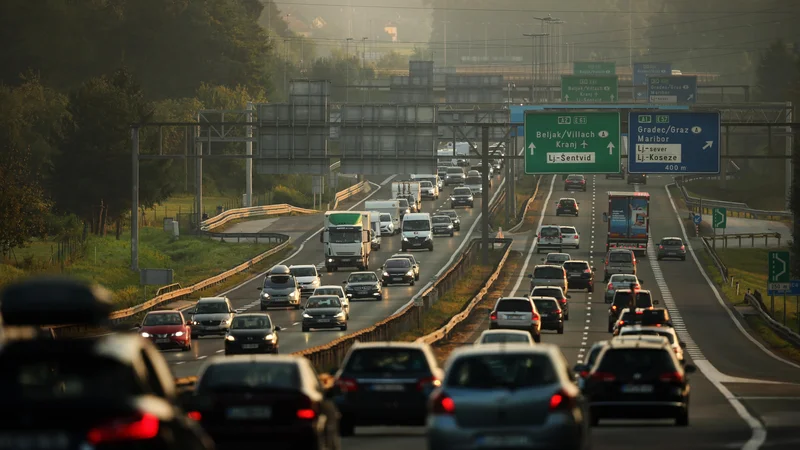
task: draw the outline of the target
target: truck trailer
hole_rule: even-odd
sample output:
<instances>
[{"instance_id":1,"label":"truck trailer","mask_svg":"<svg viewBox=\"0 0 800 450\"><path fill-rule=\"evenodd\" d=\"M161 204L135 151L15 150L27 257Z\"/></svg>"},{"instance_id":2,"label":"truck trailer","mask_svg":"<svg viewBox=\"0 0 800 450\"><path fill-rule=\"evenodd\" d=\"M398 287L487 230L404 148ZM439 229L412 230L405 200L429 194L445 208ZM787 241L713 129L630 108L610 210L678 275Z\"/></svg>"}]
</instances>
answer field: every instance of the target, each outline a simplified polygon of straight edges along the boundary
<instances>
[{"instance_id":1,"label":"truck trailer","mask_svg":"<svg viewBox=\"0 0 800 450\"><path fill-rule=\"evenodd\" d=\"M608 225L606 251L616 248L623 248L632 250L636 253L647 257L647 248L649 237L649 212L650 194L645 192L608 192L608 212L603 214L603 219Z\"/></svg>"}]
</instances>

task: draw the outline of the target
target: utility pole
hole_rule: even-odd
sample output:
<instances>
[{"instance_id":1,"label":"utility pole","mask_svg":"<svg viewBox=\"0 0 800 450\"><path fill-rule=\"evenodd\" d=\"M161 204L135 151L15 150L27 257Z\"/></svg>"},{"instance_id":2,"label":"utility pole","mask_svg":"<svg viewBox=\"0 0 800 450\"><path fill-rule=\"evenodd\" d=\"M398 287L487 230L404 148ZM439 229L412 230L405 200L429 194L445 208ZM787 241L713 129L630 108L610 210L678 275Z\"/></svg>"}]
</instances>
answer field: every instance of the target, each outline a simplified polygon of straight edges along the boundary
<instances>
[{"instance_id":1,"label":"utility pole","mask_svg":"<svg viewBox=\"0 0 800 450\"><path fill-rule=\"evenodd\" d=\"M346 62L345 66L346 70L346 83L345 87L346 99L345 103L349 102L349 91L350 87L349 74L350 56L349 51L349 45L353 38L349 36L346 40Z\"/></svg>"},{"instance_id":2,"label":"utility pole","mask_svg":"<svg viewBox=\"0 0 800 450\"><path fill-rule=\"evenodd\" d=\"M365 63L366 51L366 43L368 39L368 37L362 37L362 68L361 66L362 76L366 67ZM362 97L366 102L366 97L369 90L368 88L363 91ZM362 82L364 81L362 78Z\"/></svg>"},{"instance_id":3,"label":"utility pole","mask_svg":"<svg viewBox=\"0 0 800 450\"><path fill-rule=\"evenodd\" d=\"M245 161L245 173L246 189L244 207L250 207L254 206L252 201L253 181L253 158L247 158ZM247 119L248 125L246 131L246 136L248 139L245 144L245 154L249 156L253 155L253 129L252 122L254 122L254 104L251 102L247 102Z\"/></svg>"},{"instance_id":4,"label":"utility pole","mask_svg":"<svg viewBox=\"0 0 800 450\"><path fill-rule=\"evenodd\" d=\"M556 71L555 54L555 49L550 39L551 31L555 31L559 37L560 35L560 28L553 26L562 24L565 22L560 19L548 15L547 17L535 17L534 19L540 21L541 25L542 33L549 35L546 42L545 57L545 72L547 88L547 100L551 100L551 92L550 85L551 81L554 81ZM556 43L557 45L559 40L557 36Z\"/></svg>"},{"instance_id":5,"label":"utility pole","mask_svg":"<svg viewBox=\"0 0 800 450\"><path fill-rule=\"evenodd\" d=\"M289 49L288 45L289 39L284 39L285 56L284 65L284 71L283 88L288 100L288 84L287 80L289 64L288 49Z\"/></svg>"},{"instance_id":6,"label":"utility pole","mask_svg":"<svg viewBox=\"0 0 800 450\"><path fill-rule=\"evenodd\" d=\"M629 21L628 25L629 25L628 29L629 33L629 64L631 72L631 82L633 85L633 75L634 71L633 58L632 33L633 28L632 25L632 4L631 0L628 0L628 8L629 10L628 15Z\"/></svg>"},{"instance_id":7,"label":"utility pole","mask_svg":"<svg viewBox=\"0 0 800 450\"><path fill-rule=\"evenodd\" d=\"M482 167L482 181L483 197L481 201L482 216L481 223L481 233L482 237L481 260L482 265L488 266L489 262L489 226L490 216L489 212L490 190L488 174L489 160L489 126L482 126L482 151L481 155Z\"/></svg>"},{"instance_id":8,"label":"utility pole","mask_svg":"<svg viewBox=\"0 0 800 450\"><path fill-rule=\"evenodd\" d=\"M443 20L444 28L444 41L443 50L444 56L443 54L444 63L444 67L447 67L447 24L450 22L445 20L444 22Z\"/></svg>"},{"instance_id":9,"label":"utility pole","mask_svg":"<svg viewBox=\"0 0 800 450\"><path fill-rule=\"evenodd\" d=\"M132 196L131 219L131 271L139 271L138 259L139 253L139 213L138 209L139 203L139 135L139 128L135 126L132 130Z\"/></svg>"},{"instance_id":10,"label":"utility pole","mask_svg":"<svg viewBox=\"0 0 800 450\"><path fill-rule=\"evenodd\" d=\"M486 61L487 63L488 61L488 30L487 26L491 23L487 22L483 22L484 32L484 57Z\"/></svg>"},{"instance_id":11,"label":"utility pole","mask_svg":"<svg viewBox=\"0 0 800 450\"><path fill-rule=\"evenodd\" d=\"M531 92L529 101L534 104L535 100L536 81L538 77L537 62L536 53L536 38L546 37L549 35L544 33L532 34L523 33L523 36L527 37L531 37L532 46L531 49Z\"/></svg>"}]
</instances>

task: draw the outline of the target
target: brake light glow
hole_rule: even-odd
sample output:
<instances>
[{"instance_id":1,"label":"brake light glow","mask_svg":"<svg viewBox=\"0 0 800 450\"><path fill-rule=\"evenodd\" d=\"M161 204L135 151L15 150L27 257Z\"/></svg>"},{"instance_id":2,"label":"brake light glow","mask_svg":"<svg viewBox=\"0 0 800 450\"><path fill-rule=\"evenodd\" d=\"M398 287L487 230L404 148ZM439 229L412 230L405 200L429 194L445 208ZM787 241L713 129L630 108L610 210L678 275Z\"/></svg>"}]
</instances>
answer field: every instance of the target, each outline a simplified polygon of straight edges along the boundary
<instances>
[{"instance_id":1,"label":"brake light glow","mask_svg":"<svg viewBox=\"0 0 800 450\"><path fill-rule=\"evenodd\" d=\"M663 245L659 245L659 249L662 250L664 249Z\"/></svg>"},{"instance_id":2,"label":"brake light glow","mask_svg":"<svg viewBox=\"0 0 800 450\"><path fill-rule=\"evenodd\" d=\"M566 304L567 303L567 299L565 298L561 298L560 301L562 304Z\"/></svg>"},{"instance_id":3,"label":"brake light glow","mask_svg":"<svg viewBox=\"0 0 800 450\"><path fill-rule=\"evenodd\" d=\"M643 311L638 310L634 313L637 315L643 315Z\"/></svg>"},{"instance_id":4,"label":"brake light glow","mask_svg":"<svg viewBox=\"0 0 800 450\"><path fill-rule=\"evenodd\" d=\"M202 416L200 412L196 411L191 411L187 413L187 416L191 419L196 421L200 421L202 418Z\"/></svg>"},{"instance_id":5,"label":"brake light glow","mask_svg":"<svg viewBox=\"0 0 800 450\"><path fill-rule=\"evenodd\" d=\"M609 283L607 286L607 290L613 290L614 287L612 283Z\"/></svg>"},{"instance_id":6,"label":"brake light glow","mask_svg":"<svg viewBox=\"0 0 800 450\"><path fill-rule=\"evenodd\" d=\"M336 382L339 388L342 393L353 392L358 391L358 384L356 380L348 378L341 378Z\"/></svg>"},{"instance_id":7,"label":"brake light glow","mask_svg":"<svg viewBox=\"0 0 800 450\"><path fill-rule=\"evenodd\" d=\"M316 417L316 413L313 409L307 408L303 409L301 409L297 410L297 414L296 414L298 419L307 420L312 420Z\"/></svg>"},{"instance_id":8,"label":"brake light glow","mask_svg":"<svg viewBox=\"0 0 800 450\"><path fill-rule=\"evenodd\" d=\"M102 426L91 429L87 435L87 441L93 445L125 441L132 441L153 439L158 435L160 427L160 421L155 415L149 414L142 414L133 421L127 420L117 420Z\"/></svg>"},{"instance_id":9,"label":"brake light glow","mask_svg":"<svg viewBox=\"0 0 800 450\"><path fill-rule=\"evenodd\" d=\"M550 398L549 405L551 411L556 409L561 405L564 400L564 396L560 393L556 393Z\"/></svg>"},{"instance_id":10,"label":"brake light glow","mask_svg":"<svg viewBox=\"0 0 800 450\"><path fill-rule=\"evenodd\" d=\"M590 269L586 269L585 268L584 273L589 274L591 273L591 270Z\"/></svg>"},{"instance_id":11,"label":"brake light glow","mask_svg":"<svg viewBox=\"0 0 800 450\"><path fill-rule=\"evenodd\" d=\"M450 415L454 414L455 410L455 404L452 398L443 393L439 393L433 400L433 414L446 415Z\"/></svg>"},{"instance_id":12,"label":"brake light glow","mask_svg":"<svg viewBox=\"0 0 800 450\"><path fill-rule=\"evenodd\" d=\"M540 317L539 314L534 312L533 314L532 312L532 322L538 322L540 321Z\"/></svg>"},{"instance_id":13,"label":"brake light glow","mask_svg":"<svg viewBox=\"0 0 800 450\"><path fill-rule=\"evenodd\" d=\"M419 380L417 384L417 390L422 392L426 385L430 385L434 387L437 387L441 385L441 382L435 377L427 377Z\"/></svg>"},{"instance_id":14,"label":"brake light glow","mask_svg":"<svg viewBox=\"0 0 800 450\"><path fill-rule=\"evenodd\" d=\"M659 380L663 382L682 383L683 381L683 375L677 371L673 372L670 372L659 375Z\"/></svg>"},{"instance_id":15,"label":"brake light glow","mask_svg":"<svg viewBox=\"0 0 800 450\"><path fill-rule=\"evenodd\" d=\"M620 320L618 323L619 326L620 324L620 326L625 324L625 321Z\"/></svg>"},{"instance_id":16,"label":"brake light glow","mask_svg":"<svg viewBox=\"0 0 800 450\"><path fill-rule=\"evenodd\" d=\"M680 251L685 251L685 245L681 245L680 249L682 250Z\"/></svg>"},{"instance_id":17,"label":"brake light glow","mask_svg":"<svg viewBox=\"0 0 800 450\"><path fill-rule=\"evenodd\" d=\"M496 321L498 317L497 313L493 311L490 315L490 320L495 321Z\"/></svg>"},{"instance_id":18,"label":"brake light glow","mask_svg":"<svg viewBox=\"0 0 800 450\"><path fill-rule=\"evenodd\" d=\"M616 376L612 373L604 372L595 372L591 377L592 381L607 382L612 382L616 380Z\"/></svg>"},{"instance_id":19,"label":"brake light glow","mask_svg":"<svg viewBox=\"0 0 800 450\"><path fill-rule=\"evenodd\" d=\"M612 305L611 308L612 310L616 310L617 308L617 306L616 305Z\"/></svg>"}]
</instances>

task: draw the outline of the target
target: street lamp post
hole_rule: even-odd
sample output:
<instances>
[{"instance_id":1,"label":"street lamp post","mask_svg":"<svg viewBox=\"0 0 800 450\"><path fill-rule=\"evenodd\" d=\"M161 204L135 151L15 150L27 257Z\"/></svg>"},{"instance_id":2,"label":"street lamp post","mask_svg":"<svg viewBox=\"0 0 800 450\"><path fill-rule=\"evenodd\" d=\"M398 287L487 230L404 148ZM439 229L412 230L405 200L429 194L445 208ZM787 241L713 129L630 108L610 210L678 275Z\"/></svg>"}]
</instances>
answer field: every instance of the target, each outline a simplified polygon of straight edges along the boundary
<instances>
[{"instance_id":1,"label":"street lamp post","mask_svg":"<svg viewBox=\"0 0 800 450\"><path fill-rule=\"evenodd\" d=\"M349 36L346 40L346 56L345 60L346 76L345 88L346 96L346 103L349 102L349 66L350 62L349 45L353 38Z\"/></svg>"},{"instance_id":2,"label":"street lamp post","mask_svg":"<svg viewBox=\"0 0 800 450\"><path fill-rule=\"evenodd\" d=\"M361 66L362 73L362 77L364 72L366 65L365 66L366 49L366 43L368 39L368 37L362 37L362 68ZM362 96L366 102L366 97L369 90L370 89L364 89ZM363 78L361 81L363 82ZM363 89L363 84L362 87Z\"/></svg>"},{"instance_id":3,"label":"street lamp post","mask_svg":"<svg viewBox=\"0 0 800 450\"><path fill-rule=\"evenodd\" d=\"M534 104L535 100L535 88L538 71L539 70L535 70L537 65L536 58L536 38L540 38L550 36L545 33L535 33L531 34L527 33L523 33L523 36L531 37L532 46L531 49L531 92L529 101Z\"/></svg>"}]
</instances>

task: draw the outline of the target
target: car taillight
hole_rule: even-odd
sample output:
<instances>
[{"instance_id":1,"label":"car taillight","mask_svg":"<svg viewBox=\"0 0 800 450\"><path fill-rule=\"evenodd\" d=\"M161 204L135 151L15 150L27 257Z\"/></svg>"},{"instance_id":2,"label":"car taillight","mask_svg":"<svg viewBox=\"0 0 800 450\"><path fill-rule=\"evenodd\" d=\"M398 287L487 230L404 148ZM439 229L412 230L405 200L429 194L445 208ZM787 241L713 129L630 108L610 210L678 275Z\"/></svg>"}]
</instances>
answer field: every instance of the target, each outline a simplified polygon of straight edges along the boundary
<instances>
[{"instance_id":1,"label":"car taillight","mask_svg":"<svg viewBox=\"0 0 800 450\"><path fill-rule=\"evenodd\" d=\"M417 384L417 391L423 391L426 386L438 387L442 383L437 378L432 376L433 377L426 377L419 380Z\"/></svg>"},{"instance_id":2,"label":"car taillight","mask_svg":"<svg viewBox=\"0 0 800 450\"><path fill-rule=\"evenodd\" d=\"M586 269L585 268L584 273L589 274L591 274L591 269Z\"/></svg>"},{"instance_id":3,"label":"car taillight","mask_svg":"<svg viewBox=\"0 0 800 450\"><path fill-rule=\"evenodd\" d=\"M490 315L490 320L495 321L496 321L498 316L496 312L492 311Z\"/></svg>"},{"instance_id":4,"label":"car taillight","mask_svg":"<svg viewBox=\"0 0 800 450\"><path fill-rule=\"evenodd\" d=\"M659 245L659 249L662 250L664 249L663 245Z\"/></svg>"},{"instance_id":5,"label":"car taillight","mask_svg":"<svg viewBox=\"0 0 800 450\"><path fill-rule=\"evenodd\" d=\"M670 372L659 375L659 380L663 382L672 383L683 383L683 375L676 371L674 372Z\"/></svg>"},{"instance_id":6,"label":"car taillight","mask_svg":"<svg viewBox=\"0 0 800 450\"><path fill-rule=\"evenodd\" d=\"M136 441L152 439L158 435L160 427L160 421L155 415L149 414L142 414L133 419L116 420L90 430L87 435L87 440L90 444L94 445L128 441Z\"/></svg>"},{"instance_id":7,"label":"car taillight","mask_svg":"<svg viewBox=\"0 0 800 450\"><path fill-rule=\"evenodd\" d=\"M452 398L444 393L440 393L433 399L432 410L432 414L445 415L450 415L454 414L455 410L455 404Z\"/></svg>"},{"instance_id":8,"label":"car taillight","mask_svg":"<svg viewBox=\"0 0 800 450\"><path fill-rule=\"evenodd\" d=\"M685 245L681 245L680 249L682 250L680 251L685 251Z\"/></svg>"},{"instance_id":9,"label":"car taillight","mask_svg":"<svg viewBox=\"0 0 800 450\"><path fill-rule=\"evenodd\" d=\"M574 404L574 399L569 395L563 391L560 391L552 395L549 402L549 407L550 411L555 411L560 410L571 409Z\"/></svg>"},{"instance_id":10,"label":"car taillight","mask_svg":"<svg viewBox=\"0 0 800 450\"><path fill-rule=\"evenodd\" d=\"M316 416L316 412L314 409L308 408L301 408L303 409L298 409L296 415L298 419L305 420L312 420L317 417Z\"/></svg>"},{"instance_id":11,"label":"car taillight","mask_svg":"<svg viewBox=\"0 0 800 450\"><path fill-rule=\"evenodd\" d=\"M202 415L200 412L196 411L191 411L187 413L187 417L188 417L193 420L198 421L199 421L202 419Z\"/></svg>"},{"instance_id":12,"label":"car taillight","mask_svg":"<svg viewBox=\"0 0 800 450\"><path fill-rule=\"evenodd\" d=\"M588 375L590 373L586 370L582 370L584 371L580 371L579 374L580 377L585 379Z\"/></svg>"},{"instance_id":13,"label":"car taillight","mask_svg":"<svg viewBox=\"0 0 800 450\"><path fill-rule=\"evenodd\" d=\"M540 321L540 315L537 313L532 313L532 322L536 322Z\"/></svg>"},{"instance_id":14,"label":"car taillight","mask_svg":"<svg viewBox=\"0 0 800 450\"><path fill-rule=\"evenodd\" d=\"M585 180L581 180L580 183L580 184L584 184L587 182Z\"/></svg>"},{"instance_id":15,"label":"car taillight","mask_svg":"<svg viewBox=\"0 0 800 450\"><path fill-rule=\"evenodd\" d=\"M537 237L538 240L541 240L542 239L542 235L540 234L538 234Z\"/></svg>"},{"instance_id":16,"label":"car taillight","mask_svg":"<svg viewBox=\"0 0 800 450\"><path fill-rule=\"evenodd\" d=\"M623 321L619 321L618 324L620 326L624 325L626 323Z\"/></svg>"},{"instance_id":17,"label":"car taillight","mask_svg":"<svg viewBox=\"0 0 800 450\"><path fill-rule=\"evenodd\" d=\"M601 382L612 382L616 380L616 376L612 373L604 372L595 372L595 373L591 375L591 380Z\"/></svg>"},{"instance_id":18,"label":"car taillight","mask_svg":"<svg viewBox=\"0 0 800 450\"><path fill-rule=\"evenodd\" d=\"M607 290L613 290L613 284L611 283L610 282L607 286Z\"/></svg>"},{"instance_id":19,"label":"car taillight","mask_svg":"<svg viewBox=\"0 0 800 450\"><path fill-rule=\"evenodd\" d=\"M565 298L561 298L560 301L562 304L566 304L567 303L567 299Z\"/></svg>"},{"instance_id":20,"label":"car taillight","mask_svg":"<svg viewBox=\"0 0 800 450\"><path fill-rule=\"evenodd\" d=\"M339 389L342 393L353 392L358 391L358 384L356 380L348 378L340 378L337 382Z\"/></svg>"},{"instance_id":21,"label":"car taillight","mask_svg":"<svg viewBox=\"0 0 800 450\"><path fill-rule=\"evenodd\" d=\"M612 310L616 310L617 308L617 306L616 305L612 305L611 308Z\"/></svg>"}]
</instances>

